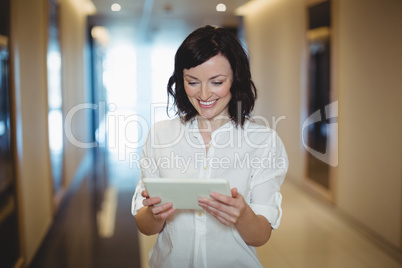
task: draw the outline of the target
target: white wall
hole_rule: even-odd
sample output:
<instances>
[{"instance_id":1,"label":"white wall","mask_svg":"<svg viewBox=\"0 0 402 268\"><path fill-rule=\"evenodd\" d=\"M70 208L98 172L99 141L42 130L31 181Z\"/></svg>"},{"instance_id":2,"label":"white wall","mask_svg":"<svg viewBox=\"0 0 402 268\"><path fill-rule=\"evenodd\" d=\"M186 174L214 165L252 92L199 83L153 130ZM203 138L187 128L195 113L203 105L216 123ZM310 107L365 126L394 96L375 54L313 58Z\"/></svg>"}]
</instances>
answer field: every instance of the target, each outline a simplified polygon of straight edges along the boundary
<instances>
[{"instance_id":1,"label":"white wall","mask_svg":"<svg viewBox=\"0 0 402 268\"><path fill-rule=\"evenodd\" d=\"M87 26L86 23L86 15L82 8L84 0L64 0L60 2L60 42L62 53L63 97L63 101L64 119L69 111L77 105L88 102L88 95L89 88L84 88L86 78L84 77L85 71L84 49L86 41ZM81 161L87 149L77 147L64 137L65 141L64 150L65 148L65 177L66 185L70 184ZM72 119L72 123L70 127L72 133L75 139L81 142L87 142L89 137L90 124L88 115L91 110L85 109L76 113Z\"/></svg>"},{"instance_id":2,"label":"white wall","mask_svg":"<svg viewBox=\"0 0 402 268\"><path fill-rule=\"evenodd\" d=\"M47 70L46 63L47 41L47 19L46 0L12 0L11 5L11 18L10 59L12 66L13 101L12 106L15 117L16 135L17 195L20 225L20 237L22 248L22 256L26 264L30 263L47 232L54 217L53 190L50 168L47 115L48 111L47 92ZM63 67L63 75L64 107L67 109L85 101L83 53L84 49L86 25L85 15L76 0L61 0L61 40ZM69 186L86 151L67 144L64 163L67 169L65 173L66 187ZM72 128L78 139L84 140L88 137L89 125L88 118L83 114L77 114Z\"/></svg>"},{"instance_id":3,"label":"white wall","mask_svg":"<svg viewBox=\"0 0 402 268\"><path fill-rule=\"evenodd\" d=\"M342 0L336 3L338 24L338 52L339 56L337 70L339 79L338 83L339 99L339 162L336 195L337 205L347 213L366 225L396 246L400 246L401 218L402 158L402 1L396 0L379 1L375 0L358 0L348 1Z\"/></svg>"},{"instance_id":4,"label":"white wall","mask_svg":"<svg viewBox=\"0 0 402 268\"><path fill-rule=\"evenodd\" d=\"M402 9L402 1L396 0L333 0L333 30L332 34L334 50L333 67L333 90L339 102L339 164L335 172L334 182L335 206L356 221L395 246L401 248L402 132L402 50L402 17L399 13ZM306 101L306 24L307 0L262 0L251 2L244 19L248 46L251 56L252 74L260 94L255 113L266 117L286 115L286 119L280 122L277 129L284 142L289 155L290 166L287 179L299 182L305 180L305 153L301 141L301 121L305 119Z\"/></svg>"},{"instance_id":5,"label":"white wall","mask_svg":"<svg viewBox=\"0 0 402 268\"><path fill-rule=\"evenodd\" d=\"M21 241L24 249L23 256L25 260L30 260L44 236L52 220L52 195L47 127L47 102L46 79L46 19L44 1L15 0L11 1L12 7L11 20L11 48L14 77L14 91L15 105L17 144L17 170L18 206L21 224Z\"/></svg>"},{"instance_id":6,"label":"white wall","mask_svg":"<svg viewBox=\"0 0 402 268\"><path fill-rule=\"evenodd\" d=\"M295 180L302 180L304 172L304 162L305 154L301 144L301 114L302 104L305 99L305 84L304 80L306 75L304 67L306 63L305 20L305 11L304 0L273 0L269 1L255 1L244 18L246 37L250 56L252 76L259 94L254 115L262 115L273 125L272 115L278 120L280 116L286 116L286 119L279 121L277 125L277 131L284 142L289 158L290 166L288 172L288 178Z\"/></svg>"}]
</instances>

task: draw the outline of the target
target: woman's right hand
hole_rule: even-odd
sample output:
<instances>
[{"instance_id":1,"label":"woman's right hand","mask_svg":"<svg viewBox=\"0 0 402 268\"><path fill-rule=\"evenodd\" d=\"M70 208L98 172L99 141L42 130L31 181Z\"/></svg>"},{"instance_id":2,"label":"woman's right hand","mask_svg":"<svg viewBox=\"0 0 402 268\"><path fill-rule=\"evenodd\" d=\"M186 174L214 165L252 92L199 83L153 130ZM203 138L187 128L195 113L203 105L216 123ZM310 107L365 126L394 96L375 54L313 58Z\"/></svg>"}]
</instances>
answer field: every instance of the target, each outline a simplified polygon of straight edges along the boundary
<instances>
[{"instance_id":1,"label":"woman's right hand","mask_svg":"<svg viewBox=\"0 0 402 268\"><path fill-rule=\"evenodd\" d=\"M161 199L158 197L149 197L148 191L144 190L143 190L141 194L145 198L143 201L143 205L147 207L148 207L148 211L152 214L155 219L159 221L165 221L170 215L174 213L175 209L174 207L173 209L173 204L170 202L157 206L153 206L161 203Z\"/></svg>"}]
</instances>

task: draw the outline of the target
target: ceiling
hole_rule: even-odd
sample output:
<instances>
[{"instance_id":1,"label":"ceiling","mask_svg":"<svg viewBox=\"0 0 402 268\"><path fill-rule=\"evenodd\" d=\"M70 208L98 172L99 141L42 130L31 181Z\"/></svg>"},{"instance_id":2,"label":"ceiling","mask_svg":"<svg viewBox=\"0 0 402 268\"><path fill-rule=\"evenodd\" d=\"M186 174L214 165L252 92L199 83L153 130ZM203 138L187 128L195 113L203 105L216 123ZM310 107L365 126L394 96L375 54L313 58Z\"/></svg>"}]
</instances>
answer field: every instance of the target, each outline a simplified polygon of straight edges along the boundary
<instances>
[{"instance_id":1,"label":"ceiling","mask_svg":"<svg viewBox=\"0 0 402 268\"><path fill-rule=\"evenodd\" d=\"M133 35L145 37L142 40L152 40L158 36L173 36L177 35L184 36L196 28L208 24L216 25L233 28L237 26L238 22L238 17L234 14L236 8L248 2L248 0L92 0L97 10L96 14L89 17L89 26L99 25L104 26L115 35ZM216 12L216 5L220 3L224 3L227 9L226 12ZM111 11L111 6L114 2L121 5L121 10L117 12Z\"/></svg>"}]
</instances>

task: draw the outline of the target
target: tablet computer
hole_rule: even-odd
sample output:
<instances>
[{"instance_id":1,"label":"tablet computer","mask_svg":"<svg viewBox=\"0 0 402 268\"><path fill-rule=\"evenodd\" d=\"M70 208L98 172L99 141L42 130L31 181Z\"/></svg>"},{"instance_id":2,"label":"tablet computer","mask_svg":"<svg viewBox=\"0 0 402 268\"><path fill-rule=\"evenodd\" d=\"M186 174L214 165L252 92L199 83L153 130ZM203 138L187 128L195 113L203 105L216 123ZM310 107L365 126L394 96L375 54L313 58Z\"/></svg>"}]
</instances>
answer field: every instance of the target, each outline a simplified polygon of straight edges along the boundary
<instances>
[{"instance_id":1,"label":"tablet computer","mask_svg":"<svg viewBox=\"0 0 402 268\"><path fill-rule=\"evenodd\" d=\"M161 204L168 202L172 202L175 209L198 209L202 208L198 204L198 198L201 197L211 198L209 193L214 192L226 195L231 196L231 193L228 181L224 179L196 179L184 178L180 179L174 178L144 178L143 181L145 187L150 197L161 197Z\"/></svg>"}]
</instances>

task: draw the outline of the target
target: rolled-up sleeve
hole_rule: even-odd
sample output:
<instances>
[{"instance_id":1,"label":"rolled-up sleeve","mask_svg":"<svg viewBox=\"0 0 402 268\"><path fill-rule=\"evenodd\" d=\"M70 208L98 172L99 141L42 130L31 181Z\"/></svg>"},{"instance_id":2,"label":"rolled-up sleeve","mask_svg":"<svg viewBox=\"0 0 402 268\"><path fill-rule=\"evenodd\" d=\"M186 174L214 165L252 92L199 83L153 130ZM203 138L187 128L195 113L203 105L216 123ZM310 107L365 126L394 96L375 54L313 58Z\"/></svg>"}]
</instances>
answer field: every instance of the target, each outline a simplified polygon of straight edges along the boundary
<instances>
[{"instance_id":1,"label":"rolled-up sleeve","mask_svg":"<svg viewBox=\"0 0 402 268\"><path fill-rule=\"evenodd\" d=\"M150 137L151 129L148 134L147 140L142 149L141 164L141 179L137 185L134 194L132 198L131 211L132 215L136 216L139 209L143 207L143 203L142 203L145 198L142 196L142 192L145 188L142 182L142 178L153 177L159 177L159 169L156 164L153 157L153 152L152 150Z\"/></svg>"},{"instance_id":2,"label":"rolled-up sleeve","mask_svg":"<svg viewBox=\"0 0 402 268\"><path fill-rule=\"evenodd\" d=\"M142 181L143 180L140 180L135 190L135 192L132 199L131 210L132 215L136 216L137 213L140 208L143 207L143 203L142 203L145 198L141 196L142 191L146 189L144 187Z\"/></svg>"},{"instance_id":3,"label":"rolled-up sleeve","mask_svg":"<svg viewBox=\"0 0 402 268\"><path fill-rule=\"evenodd\" d=\"M264 150L262 157L269 158L270 165L268 167L260 168L254 172L250 192L251 190L250 206L256 214L264 216L270 223L272 228L276 229L279 227L282 215L282 210L281 206L282 202L282 196L280 192L280 188L285 178L289 164L287 155L283 144L276 132L272 132L275 137L271 140L274 141L268 148Z\"/></svg>"},{"instance_id":4,"label":"rolled-up sleeve","mask_svg":"<svg viewBox=\"0 0 402 268\"><path fill-rule=\"evenodd\" d=\"M253 190L252 195L252 200L250 206L253 210L255 214L264 216L270 223L272 228L276 229L279 227L282 215L281 202L282 204L282 196L279 190L280 185L279 183L279 179L273 178L259 185Z\"/></svg>"}]
</instances>

